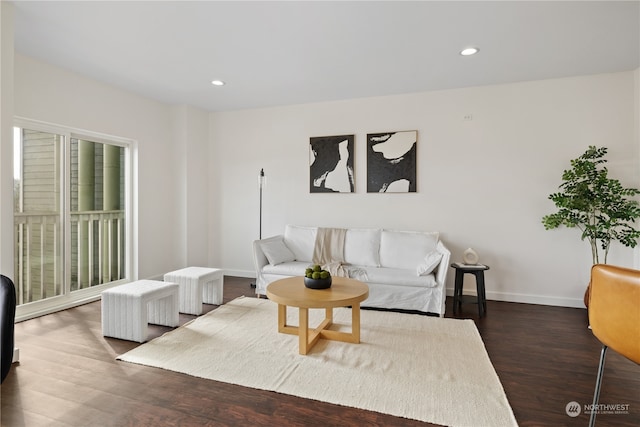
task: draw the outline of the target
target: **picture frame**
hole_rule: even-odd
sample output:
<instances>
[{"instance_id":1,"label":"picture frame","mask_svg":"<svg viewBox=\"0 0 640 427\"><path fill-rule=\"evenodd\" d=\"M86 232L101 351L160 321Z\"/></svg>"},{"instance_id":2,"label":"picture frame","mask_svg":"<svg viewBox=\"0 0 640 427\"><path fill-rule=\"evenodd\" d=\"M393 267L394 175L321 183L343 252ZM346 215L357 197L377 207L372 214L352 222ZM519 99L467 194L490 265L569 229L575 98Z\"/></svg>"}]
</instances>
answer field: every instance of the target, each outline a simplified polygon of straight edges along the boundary
<instances>
[{"instance_id":1,"label":"picture frame","mask_svg":"<svg viewBox=\"0 0 640 427\"><path fill-rule=\"evenodd\" d=\"M367 193L385 192L405 193L417 192L416 178L417 174L417 130L404 131L373 133L367 134Z\"/></svg>"},{"instance_id":2,"label":"picture frame","mask_svg":"<svg viewBox=\"0 0 640 427\"><path fill-rule=\"evenodd\" d=\"M354 156L354 148L355 134L349 135L310 137L309 154L310 180L310 193L355 193Z\"/></svg>"}]
</instances>

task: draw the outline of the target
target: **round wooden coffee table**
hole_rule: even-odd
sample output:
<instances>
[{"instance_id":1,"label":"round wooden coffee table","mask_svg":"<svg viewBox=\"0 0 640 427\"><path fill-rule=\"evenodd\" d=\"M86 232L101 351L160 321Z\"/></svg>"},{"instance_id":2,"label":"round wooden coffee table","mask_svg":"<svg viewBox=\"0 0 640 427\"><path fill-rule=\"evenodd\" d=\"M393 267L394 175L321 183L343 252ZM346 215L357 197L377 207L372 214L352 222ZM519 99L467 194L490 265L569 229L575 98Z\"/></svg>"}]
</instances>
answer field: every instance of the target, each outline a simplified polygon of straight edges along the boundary
<instances>
[{"instance_id":1,"label":"round wooden coffee table","mask_svg":"<svg viewBox=\"0 0 640 427\"><path fill-rule=\"evenodd\" d=\"M369 289L367 285L357 280L341 277L332 277L332 287L325 289L309 289L305 287L303 277L292 277L275 281L267 286L266 293L267 297L278 304L278 332L299 336L299 353L305 356L320 338L352 343L360 343L360 303L368 297ZM333 307L352 307L352 318L351 333L328 329L333 323ZM325 319L315 328L309 330L308 317L309 308L325 308ZM299 326L286 325L286 314L287 306L299 307Z\"/></svg>"}]
</instances>

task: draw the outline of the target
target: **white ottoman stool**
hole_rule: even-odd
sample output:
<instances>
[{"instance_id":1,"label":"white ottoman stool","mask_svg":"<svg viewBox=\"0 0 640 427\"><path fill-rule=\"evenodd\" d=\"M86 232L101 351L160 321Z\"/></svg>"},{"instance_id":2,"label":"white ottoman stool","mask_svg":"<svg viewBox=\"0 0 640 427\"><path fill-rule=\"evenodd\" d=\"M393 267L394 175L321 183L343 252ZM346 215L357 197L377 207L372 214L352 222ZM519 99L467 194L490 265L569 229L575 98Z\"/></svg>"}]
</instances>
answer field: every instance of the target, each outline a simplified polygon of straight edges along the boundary
<instances>
[{"instance_id":1,"label":"white ottoman stool","mask_svg":"<svg viewBox=\"0 0 640 427\"><path fill-rule=\"evenodd\" d=\"M174 327L179 325L179 284L150 280L140 280L108 289L101 293L102 297L101 305L102 311L102 331L104 336L139 342L147 341L147 327L149 323Z\"/></svg>"},{"instance_id":2,"label":"white ottoman stool","mask_svg":"<svg viewBox=\"0 0 640 427\"><path fill-rule=\"evenodd\" d=\"M164 274L164 280L168 282L178 283L180 287L180 295L179 312L197 315L202 314L203 310L202 303L220 305L223 301L223 277L222 270L215 268L193 267L189 267Z\"/></svg>"}]
</instances>

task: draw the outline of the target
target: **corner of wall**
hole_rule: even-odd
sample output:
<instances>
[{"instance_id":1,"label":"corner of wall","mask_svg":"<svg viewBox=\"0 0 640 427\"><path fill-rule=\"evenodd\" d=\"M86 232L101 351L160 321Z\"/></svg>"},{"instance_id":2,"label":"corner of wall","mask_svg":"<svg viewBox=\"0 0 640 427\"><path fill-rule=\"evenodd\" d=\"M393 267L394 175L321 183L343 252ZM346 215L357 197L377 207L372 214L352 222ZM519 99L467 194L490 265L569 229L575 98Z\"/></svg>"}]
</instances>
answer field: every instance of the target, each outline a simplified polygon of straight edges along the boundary
<instances>
[{"instance_id":1,"label":"corner of wall","mask_svg":"<svg viewBox=\"0 0 640 427\"><path fill-rule=\"evenodd\" d=\"M14 110L13 80L14 70L14 17L13 4L2 0L0 6L0 148L0 182L8 183L13 181L13 142L12 134ZM0 273L13 277L13 185L3 184L0 188Z\"/></svg>"},{"instance_id":2,"label":"corner of wall","mask_svg":"<svg viewBox=\"0 0 640 427\"><path fill-rule=\"evenodd\" d=\"M181 236L180 261L181 265L194 265L207 266L208 250L207 244L208 231L208 171L209 165L208 158L209 132L208 113L194 107L184 105L173 108L175 153L181 171L179 175L181 180L180 187L180 220Z\"/></svg>"},{"instance_id":3,"label":"corner of wall","mask_svg":"<svg viewBox=\"0 0 640 427\"><path fill-rule=\"evenodd\" d=\"M179 210L178 216L179 222L178 226L180 229L179 236L182 238L178 241L180 260L178 260L179 267L186 265L187 259L186 260L187 237L186 229L187 217L187 194L186 189L187 185L186 168L186 157L184 140L186 139L188 134L187 125L187 112L185 104L171 107L172 131L174 155L176 160L173 164L181 170L177 175L180 181L178 186L180 190L179 199L177 203Z\"/></svg>"}]
</instances>

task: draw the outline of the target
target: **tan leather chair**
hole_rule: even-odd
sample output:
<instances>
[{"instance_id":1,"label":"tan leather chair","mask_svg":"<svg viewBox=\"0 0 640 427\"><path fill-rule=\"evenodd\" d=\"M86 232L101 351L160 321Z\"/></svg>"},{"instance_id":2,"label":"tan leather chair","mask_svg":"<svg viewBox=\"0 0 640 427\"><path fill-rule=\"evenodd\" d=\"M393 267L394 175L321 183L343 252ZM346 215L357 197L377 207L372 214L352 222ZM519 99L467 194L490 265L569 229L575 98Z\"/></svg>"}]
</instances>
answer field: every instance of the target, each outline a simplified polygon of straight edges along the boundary
<instances>
[{"instance_id":1,"label":"tan leather chair","mask_svg":"<svg viewBox=\"0 0 640 427\"><path fill-rule=\"evenodd\" d=\"M589 321L593 333L603 345L601 353L590 421L590 426L594 426L607 348L611 348L620 354L640 365L640 271L626 268L599 264L592 267L591 273L589 309Z\"/></svg>"}]
</instances>

